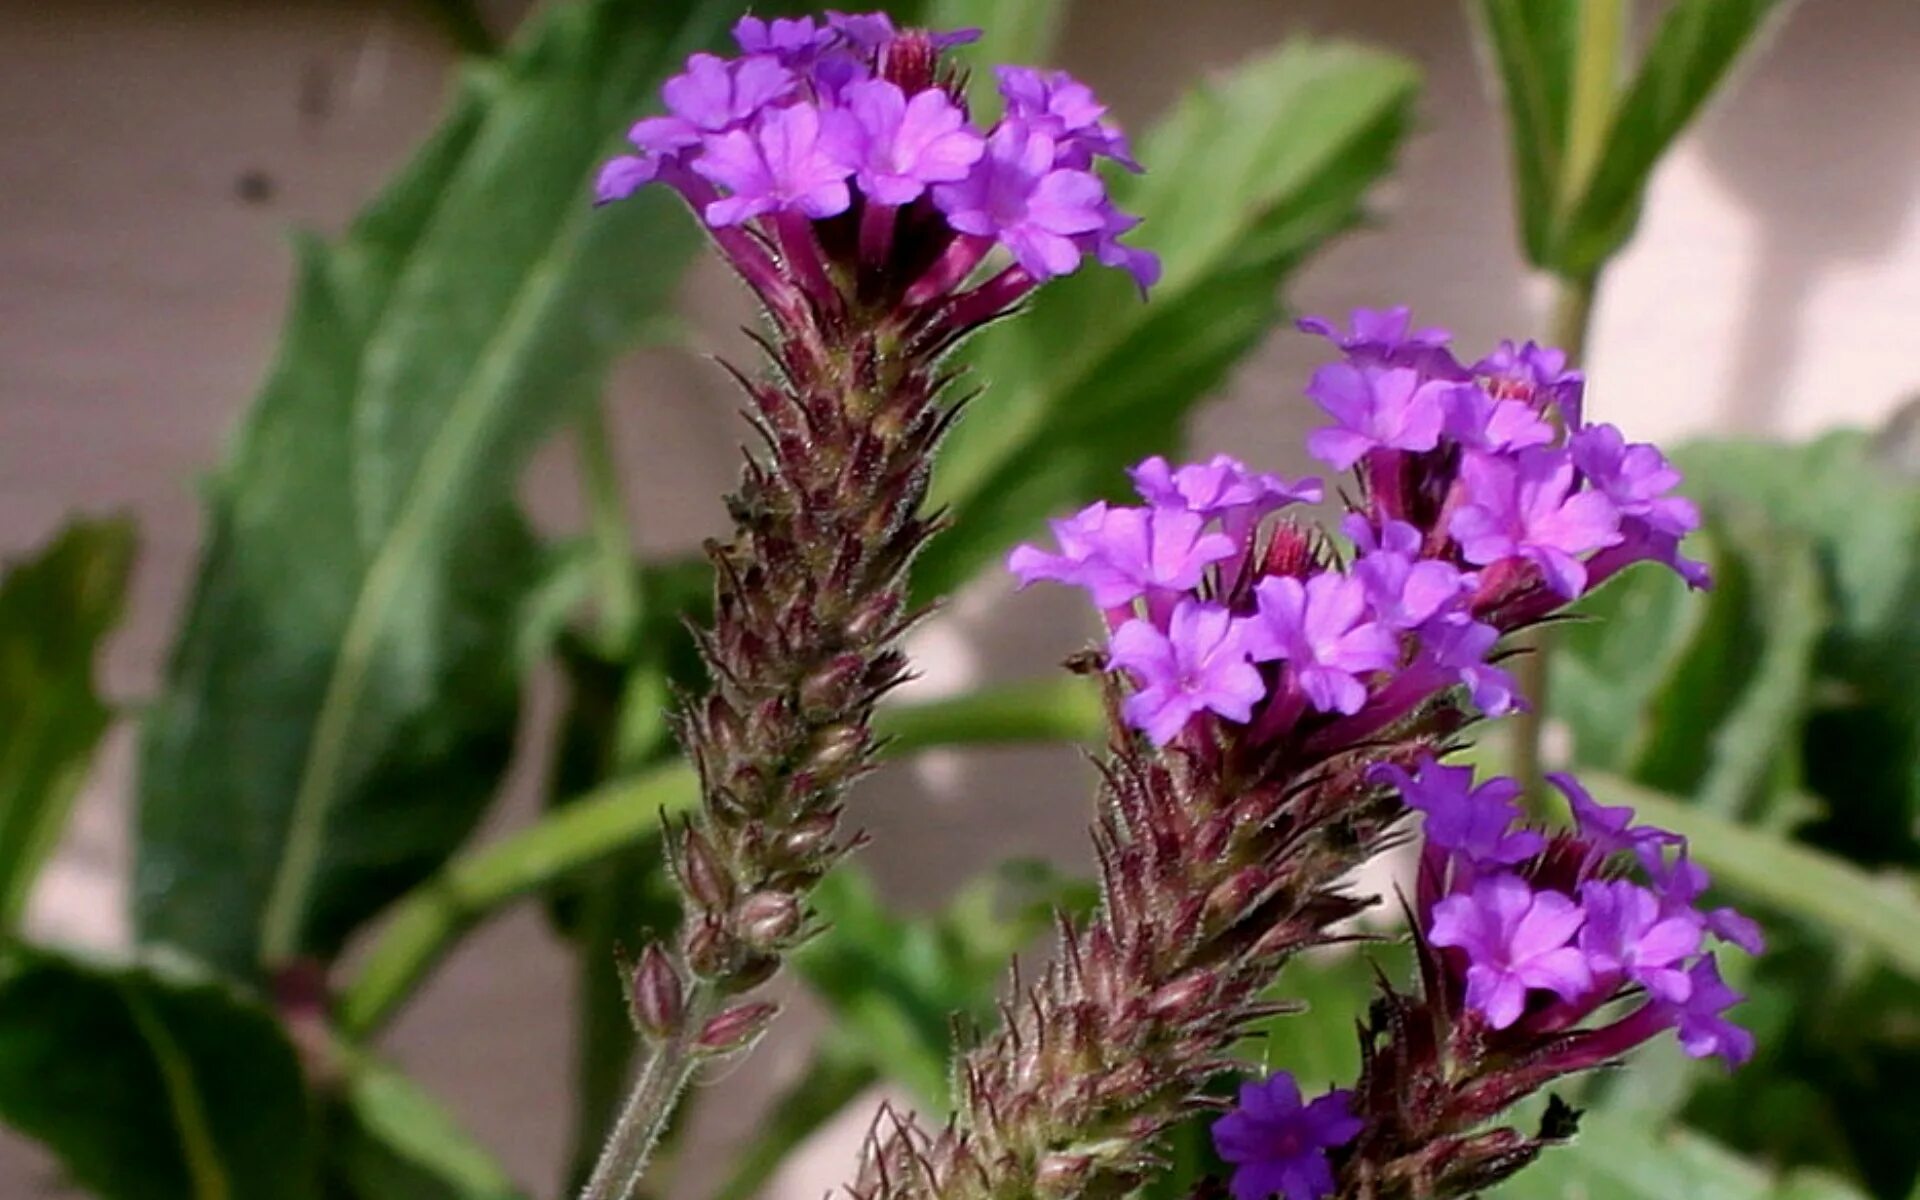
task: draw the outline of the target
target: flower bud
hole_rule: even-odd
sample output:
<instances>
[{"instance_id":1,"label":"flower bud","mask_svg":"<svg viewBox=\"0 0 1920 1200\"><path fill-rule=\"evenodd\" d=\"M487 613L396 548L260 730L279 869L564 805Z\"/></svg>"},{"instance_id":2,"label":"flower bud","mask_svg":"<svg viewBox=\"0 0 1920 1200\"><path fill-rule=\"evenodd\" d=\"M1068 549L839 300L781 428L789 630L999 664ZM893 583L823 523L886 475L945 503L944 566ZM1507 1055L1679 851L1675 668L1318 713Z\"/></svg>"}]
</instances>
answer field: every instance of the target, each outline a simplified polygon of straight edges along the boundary
<instances>
[{"instance_id":1,"label":"flower bud","mask_svg":"<svg viewBox=\"0 0 1920 1200\"><path fill-rule=\"evenodd\" d=\"M717 911L730 906L735 891L731 875L708 839L699 830L688 828L681 841L678 865L687 894L702 908L708 911Z\"/></svg>"},{"instance_id":2,"label":"flower bud","mask_svg":"<svg viewBox=\"0 0 1920 1200\"><path fill-rule=\"evenodd\" d=\"M642 1032L655 1038L666 1038L677 1028L684 1017L684 987L678 970L657 943L650 943L643 952L633 976L630 997L632 1013L638 1027Z\"/></svg>"},{"instance_id":3,"label":"flower bud","mask_svg":"<svg viewBox=\"0 0 1920 1200\"><path fill-rule=\"evenodd\" d=\"M797 931L801 922L800 905L794 896L783 892L763 891L748 897L740 906L736 915L736 925L745 941L757 950L773 950L785 944Z\"/></svg>"},{"instance_id":4,"label":"flower bud","mask_svg":"<svg viewBox=\"0 0 1920 1200\"><path fill-rule=\"evenodd\" d=\"M688 965L696 975L710 979L724 977L732 971L739 957L738 942L727 929L710 920L703 923L688 940L686 951Z\"/></svg>"},{"instance_id":5,"label":"flower bud","mask_svg":"<svg viewBox=\"0 0 1920 1200\"><path fill-rule=\"evenodd\" d=\"M696 1040L697 1047L704 1052L717 1055L737 1052L751 1046L765 1031L778 1011L778 1006L770 1002L755 1002L731 1008L710 1019L703 1027Z\"/></svg>"}]
</instances>

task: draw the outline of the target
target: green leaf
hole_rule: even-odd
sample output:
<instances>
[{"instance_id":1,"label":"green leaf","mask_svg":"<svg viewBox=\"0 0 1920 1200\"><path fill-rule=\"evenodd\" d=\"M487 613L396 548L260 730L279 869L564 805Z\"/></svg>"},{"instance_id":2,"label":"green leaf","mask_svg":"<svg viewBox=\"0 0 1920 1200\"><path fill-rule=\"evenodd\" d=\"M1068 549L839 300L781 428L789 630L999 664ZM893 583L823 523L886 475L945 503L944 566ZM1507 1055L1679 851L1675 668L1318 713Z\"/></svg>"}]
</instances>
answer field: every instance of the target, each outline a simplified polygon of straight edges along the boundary
<instances>
[{"instance_id":1,"label":"green leaf","mask_svg":"<svg viewBox=\"0 0 1920 1200\"><path fill-rule=\"evenodd\" d=\"M1613 109L1613 117L1590 179L1569 212L1551 266L1569 277L1588 278L1626 241L1635 227L1649 181L1661 157L1708 100L1743 51L1753 43L1770 14L1785 7L1782 0L1675 0L1665 11L1635 78Z\"/></svg>"},{"instance_id":2,"label":"green leaf","mask_svg":"<svg viewBox=\"0 0 1920 1200\"><path fill-rule=\"evenodd\" d=\"M1063 879L1041 863L1007 863L963 889L944 911L927 917L896 917L880 900L869 879L854 864L837 869L816 888L811 901L828 929L792 956L795 969L830 1008L838 1025L851 1033L880 1073L911 1088L922 1102L939 1111L948 1104L947 1085L953 1019L987 1016L1007 958L1047 926L1057 905L1080 911L1092 904L1092 886Z\"/></svg>"},{"instance_id":3,"label":"green leaf","mask_svg":"<svg viewBox=\"0 0 1920 1200\"><path fill-rule=\"evenodd\" d=\"M517 1200L521 1194L495 1160L469 1137L442 1107L398 1071L371 1061L355 1064L329 1134L327 1166L337 1185L356 1200Z\"/></svg>"},{"instance_id":4,"label":"green leaf","mask_svg":"<svg viewBox=\"0 0 1920 1200\"><path fill-rule=\"evenodd\" d=\"M0 1119L50 1148L74 1181L106 1200L304 1200L315 1195L314 1125L294 1050L272 1016L224 984L183 965L158 961L123 967L94 964L18 945L0 961Z\"/></svg>"},{"instance_id":5,"label":"green leaf","mask_svg":"<svg viewBox=\"0 0 1920 1200\"><path fill-rule=\"evenodd\" d=\"M550 7L499 60L469 68L449 117L408 168L333 247L305 240L281 355L209 493L208 545L143 751L135 909L142 939L177 944L243 977L296 955L330 956L360 923L439 864L478 820L509 754L518 710L513 617L533 577L534 549L512 501L521 466L557 420L594 391L607 360L669 296L696 230L664 195L593 210L587 186L596 162L689 46L716 37L735 7L719 0L590 0Z\"/></svg>"},{"instance_id":6,"label":"green leaf","mask_svg":"<svg viewBox=\"0 0 1920 1200\"><path fill-rule=\"evenodd\" d=\"M1580 0L1481 0L1474 6L1487 50L1500 84L1507 117L1515 207L1521 222L1522 240L1529 261L1543 268L1553 267L1557 213L1568 129L1570 98L1577 49Z\"/></svg>"},{"instance_id":7,"label":"green leaf","mask_svg":"<svg viewBox=\"0 0 1920 1200\"><path fill-rule=\"evenodd\" d=\"M1552 1148L1493 1195L1511 1200L1751 1200L1868 1200L1864 1194L1839 1181L1816 1172L1800 1171L1780 1177L1685 1128L1651 1128L1598 1112L1585 1115L1578 1134L1568 1146Z\"/></svg>"},{"instance_id":8,"label":"green leaf","mask_svg":"<svg viewBox=\"0 0 1920 1200\"><path fill-rule=\"evenodd\" d=\"M1145 219L1136 241L1162 254L1166 275L1143 306L1122 272L1094 269L1043 290L1029 312L980 335L967 358L985 391L948 441L936 474L933 502L953 508L956 526L933 543L916 567L915 584L923 599L948 594L1048 516L1124 485L1123 467L1148 453L1172 449L1183 418L1273 326L1279 285L1306 256L1359 219L1361 197L1387 168L1407 122L1416 74L1400 59L1346 46L1294 43L1258 58L1188 96L1144 138L1139 154L1150 173L1113 180L1116 201Z\"/></svg>"},{"instance_id":9,"label":"green leaf","mask_svg":"<svg viewBox=\"0 0 1920 1200\"><path fill-rule=\"evenodd\" d=\"M0 938L16 932L36 877L60 835L99 738L112 717L94 690L94 664L102 641L121 616L136 537L130 521L74 521L35 558L10 565L0 585Z\"/></svg>"}]
</instances>

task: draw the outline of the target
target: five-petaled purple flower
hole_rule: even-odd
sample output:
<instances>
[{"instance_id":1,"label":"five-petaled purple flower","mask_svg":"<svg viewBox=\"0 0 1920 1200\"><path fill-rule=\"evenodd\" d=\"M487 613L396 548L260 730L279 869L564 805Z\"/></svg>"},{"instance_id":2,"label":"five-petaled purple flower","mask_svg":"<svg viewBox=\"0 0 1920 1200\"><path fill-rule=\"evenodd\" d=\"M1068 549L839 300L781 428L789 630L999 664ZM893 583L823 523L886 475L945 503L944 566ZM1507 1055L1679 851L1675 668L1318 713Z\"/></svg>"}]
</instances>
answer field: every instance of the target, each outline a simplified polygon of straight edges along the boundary
<instances>
[{"instance_id":1,"label":"five-petaled purple flower","mask_svg":"<svg viewBox=\"0 0 1920 1200\"><path fill-rule=\"evenodd\" d=\"M1105 184L1088 171L1057 167L1055 140L1016 121L1006 121L988 138L986 151L963 181L935 186L932 197L955 230L1000 242L1035 280L1070 274L1079 266L1083 254L1075 236L1097 233L1107 225Z\"/></svg>"},{"instance_id":2,"label":"five-petaled purple flower","mask_svg":"<svg viewBox=\"0 0 1920 1200\"><path fill-rule=\"evenodd\" d=\"M1366 703L1367 689L1358 676L1394 666L1400 657L1400 643L1387 628L1366 619L1365 587L1359 580L1336 572L1323 572L1304 581L1288 575L1261 580L1255 591L1259 614L1249 636L1255 661L1285 660L1299 690L1316 710L1352 714Z\"/></svg>"},{"instance_id":3,"label":"five-petaled purple flower","mask_svg":"<svg viewBox=\"0 0 1920 1200\"><path fill-rule=\"evenodd\" d=\"M1701 949L1702 926L1692 914L1664 915L1659 898L1645 888L1626 880L1589 881L1581 886L1581 904L1587 916L1578 941L1595 975L1620 974L1646 987L1652 995L1674 1003L1686 1000L1692 988L1683 963Z\"/></svg>"},{"instance_id":4,"label":"five-petaled purple flower","mask_svg":"<svg viewBox=\"0 0 1920 1200\"><path fill-rule=\"evenodd\" d=\"M714 227L734 226L766 213L797 212L815 220L845 212L851 204L847 181L853 170L849 148L812 106L794 105L765 113L752 130L731 130L707 141L705 152L692 165L693 171L732 193L707 205L705 215Z\"/></svg>"},{"instance_id":5,"label":"five-petaled purple flower","mask_svg":"<svg viewBox=\"0 0 1920 1200\"><path fill-rule=\"evenodd\" d=\"M1337 1089L1306 1103L1292 1074L1282 1071L1262 1080L1249 1080L1241 1083L1236 1108L1212 1124L1212 1137L1219 1156L1234 1167L1230 1188L1234 1200L1319 1200L1335 1191L1335 1182L1326 1152L1345 1145L1360 1133L1365 1124L1353 1114L1351 1092Z\"/></svg>"},{"instance_id":6,"label":"five-petaled purple flower","mask_svg":"<svg viewBox=\"0 0 1920 1200\"><path fill-rule=\"evenodd\" d=\"M1620 542L1619 516L1612 502L1601 492L1576 490L1575 467L1566 452L1542 447L1503 456L1467 451L1460 469L1465 501L1455 510L1448 528L1468 562L1483 566L1518 557L1536 564L1549 587L1568 600L1581 595L1588 575L1578 555Z\"/></svg>"},{"instance_id":7,"label":"five-petaled purple flower","mask_svg":"<svg viewBox=\"0 0 1920 1200\"><path fill-rule=\"evenodd\" d=\"M1413 368L1369 369L1342 362L1325 365L1316 371L1306 391L1338 424L1310 433L1306 446L1311 454L1339 470L1350 468L1370 451L1385 449L1431 451L1438 445L1444 420L1443 396L1457 384L1424 380Z\"/></svg>"},{"instance_id":8,"label":"five-petaled purple flower","mask_svg":"<svg viewBox=\"0 0 1920 1200\"><path fill-rule=\"evenodd\" d=\"M1016 548L1009 556L1008 566L1024 586L1045 579L1088 589L1097 607L1110 610L1154 592L1169 593L1190 591L1198 585L1206 566L1232 556L1237 548L1226 535L1206 530L1203 515L1174 508L1114 508L1100 501L1068 520L1051 522L1061 553L1051 554L1028 544Z\"/></svg>"},{"instance_id":9,"label":"five-petaled purple flower","mask_svg":"<svg viewBox=\"0 0 1920 1200\"><path fill-rule=\"evenodd\" d=\"M1518 782L1504 778L1493 778L1475 787L1472 767L1445 766L1428 756L1412 774L1393 764L1375 766L1371 778L1395 786L1408 806L1425 815L1424 836L1430 845L1459 855L1475 864L1512 865L1539 853L1547 846L1544 836L1532 830L1512 828L1520 819Z\"/></svg>"},{"instance_id":10,"label":"five-petaled purple flower","mask_svg":"<svg viewBox=\"0 0 1920 1200\"><path fill-rule=\"evenodd\" d=\"M1244 623L1223 608L1186 599L1175 608L1165 634L1151 621L1137 619L1126 622L1113 634L1110 658L1113 666L1134 672L1140 686L1123 704L1123 716L1158 746L1173 741L1196 714L1208 710L1234 721L1245 722L1266 691L1259 672L1248 659Z\"/></svg>"},{"instance_id":11,"label":"five-petaled purple flower","mask_svg":"<svg viewBox=\"0 0 1920 1200\"><path fill-rule=\"evenodd\" d=\"M1502 875L1477 882L1471 893L1447 897L1435 906L1429 940L1436 946L1458 948L1468 957L1465 1000L1495 1030L1511 1027L1522 1015L1529 989L1550 991L1569 1001L1577 999L1592 985L1591 971L1583 951L1570 944L1586 917L1581 907L1557 891L1535 891L1517 876Z\"/></svg>"},{"instance_id":12,"label":"five-petaled purple flower","mask_svg":"<svg viewBox=\"0 0 1920 1200\"><path fill-rule=\"evenodd\" d=\"M965 115L943 90L931 89L917 93L910 100L896 84L879 79L858 82L846 88L837 115L846 122L846 143L852 150L856 181L863 194L876 203L898 207L918 198L931 184L961 181L985 152L985 140L966 126Z\"/></svg>"}]
</instances>

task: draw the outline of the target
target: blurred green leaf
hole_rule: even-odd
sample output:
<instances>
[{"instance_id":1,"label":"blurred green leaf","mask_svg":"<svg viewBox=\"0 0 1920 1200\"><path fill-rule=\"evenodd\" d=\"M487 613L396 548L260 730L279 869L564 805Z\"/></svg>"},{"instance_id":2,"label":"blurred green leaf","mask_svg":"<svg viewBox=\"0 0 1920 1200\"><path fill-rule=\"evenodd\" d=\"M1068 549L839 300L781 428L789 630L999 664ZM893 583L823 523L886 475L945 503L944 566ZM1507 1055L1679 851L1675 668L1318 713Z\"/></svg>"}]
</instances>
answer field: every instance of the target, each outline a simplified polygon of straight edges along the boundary
<instances>
[{"instance_id":1,"label":"blurred green leaf","mask_svg":"<svg viewBox=\"0 0 1920 1200\"><path fill-rule=\"evenodd\" d=\"M9 565L0 587L0 938L16 932L38 872L60 836L95 747L112 717L94 689L94 666L101 642L120 619L137 538L130 521L74 521L34 558Z\"/></svg>"},{"instance_id":2,"label":"blurred green leaf","mask_svg":"<svg viewBox=\"0 0 1920 1200\"><path fill-rule=\"evenodd\" d=\"M1172 449L1184 417L1273 326L1279 284L1309 253L1359 220L1361 197L1387 169L1407 121L1417 77L1405 61L1348 46L1295 43L1264 55L1189 95L1144 138L1139 156L1152 170L1113 181L1118 204L1146 219L1136 240L1163 255L1166 276L1143 306L1122 272L1092 269L1043 291L1027 314L982 333L967 357L985 391L948 441L936 475L933 501L953 508L956 526L932 543L915 570L915 586L923 599L949 594L1048 515L1124 485L1123 468L1148 453Z\"/></svg>"},{"instance_id":3,"label":"blurred green leaf","mask_svg":"<svg viewBox=\"0 0 1920 1200\"><path fill-rule=\"evenodd\" d=\"M826 1031L800 1075L774 1099L768 1112L758 1123L752 1140L737 1152L734 1169L712 1200L753 1200L790 1155L803 1143L880 1079L880 1072L855 1031L836 1025Z\"/></svg>"},{"instance_id":4,"label":"blurred green leaf","mask_svg":"<svg viewBox=\"0 0 1920 1200\"><path fill-rule=\"evenodd\" d=\"M1008 958L1047 926L1056 908L1082 912L1092 904L1092 885L1066 879L1039 863L1011 862L965 887L943 911L922 917L898 917L879 898L869 878L855 866L844 866L827 877L813 894L813 906L829 928L792 957L795 968L831 1010L838 1025L854 1037L883 1076L904 1084L934 1111L946 1109L953 1019L986 1017Z\"/></svg>"},{"instance_id":5,"label":"blurred green leaf","mask_svg":"<svg viewBox=\"0 0 1920 1200\"><path fill-rule=\"evenodd\" d=\"M99 965L17 945L0 958L0 1120L48 1146L73 1180L105 1200L305 1200L316 1194L313 1121L294 1050L273 1017L225 984L183 965L156 962L124 967Z\"/></svg>"},{"instance_id":6,"label":"blurred green leaf","mask_svg":"<svg viewBox=\"0 0 1920 1200\"><path fill-rule=\"evenodd\" d=\"M329 1131L326 1166L336 1185L354 1200L517 1200L521 1195L496 1161L467 1135L441 1106L398 1071L379 1063L367 1062L355 1065Z\"/></svg>"},{"instance_id":7,"label":"blurred green leaf","mask_svg":"<svg viewBox=\"0 0 1920 1200\"><path fill-rule=\"evenodd\" d=\"M1501 89L1506 108L1515 203L1528 260L1543 268L1552 266L1557 207L1566 146L1570 98L1578 36L1579 0L1481 0L1474 6Z\"/></svg>"},{"instance_id":8,"label":"blurred green leaf","mask_svg":"<svg viewBox=\"0 0 1920 1200\"><path fill-rule=\"evenodd\" d=\"M306 240L280 358L209 492L209 540L167 680L147 731L141 783L136 913L143 940L174 943L241 976L296 955L330 956L361 922L440 863L476 823L509 754L518 711L513 619L532 579L535 551L512 500L520 467L556 421L595 390L607 359L670 294L697 231L660 195L597 211L588 204L590 175L605 149L689 47L717 36L736 6L716 0L589 0L546 9L499 59L469 68L448 118L408 168L333 247Z\"/></svg>"},{"instance_id":9,"label":"blurred green leaf","mask_svg":"<svg viewBox=\"0 0 1920 1200\"><path fill-rule=\"evenodd\" d=\"M1713 93L1741 53L1753 43L1770 14L1784 7L1783 0L1679 0L1667 5L1635 77L1616 105L1593 171L1568 215L1551 267L1575 279L1592 275L1628 239L1637 223L1647 186L1659 161Z\"/></svg>"},{"instance_id":10,"label":"blurred green leaf","mask_svg":"<svg viewBox=\"0 0 1920 1200\"><path fill-rule=\"evenodd\" d=\"M1655 1128L1620 1120L1605 1113L1588 1113L1582 1120L1578 1135L1566 1146L1551 1149L1493 1195L1511 1200L1717 1200L1869 1200L1864 1194L1829 1176L1803 1171L1780 1177L1697 1134L1671 1126Z\"/></svg>"}]
</instances>

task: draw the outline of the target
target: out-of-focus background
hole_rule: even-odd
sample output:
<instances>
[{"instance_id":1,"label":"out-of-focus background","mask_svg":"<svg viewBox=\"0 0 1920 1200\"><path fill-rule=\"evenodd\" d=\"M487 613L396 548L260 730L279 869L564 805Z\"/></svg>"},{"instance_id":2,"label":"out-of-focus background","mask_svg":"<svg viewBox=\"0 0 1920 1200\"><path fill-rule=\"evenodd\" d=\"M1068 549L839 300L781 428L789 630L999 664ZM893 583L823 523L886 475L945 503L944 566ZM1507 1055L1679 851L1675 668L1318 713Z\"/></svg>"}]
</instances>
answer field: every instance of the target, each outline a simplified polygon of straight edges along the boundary
<instances>
[{"instance_id":1,"label":"out-of-focus background","mask_svg":"<svg viewBox=\"0 0 1920 1200\"><path fill-rule=\"evenodd\" d=\"M106 660L109 694L134 705L155 690L202 532L195 488L264 373L288 301L294 229L336 230L417 145L444 103L457 52L428 4L388 0L73 0L12 10L0 39L0 548L9 557L41 543L71 511L131 511L144 532L129 619ZM1882 419L1920 387L1920 6L1909 0L1806 0L1660 170L1640 233L1608 276L1589 357L1591 409L1645 439L1722 432L1791 435ZM1137 125L1185 85L1295 31L1354 38L1408 55L1425 73L1417 129L1378 204L1383 223L1348 236L1291 284L1290 301L1309 313L1402 302L1472 346L1543 328L1546 296L1515 248L1503 128L1459 6L1398 0L1083 0L1072 9L1061 58ZM521 910L465 943L386 1043L524 1181L550 1180L564 1151L571 972L536 911ZM927 757L863 790L856 811L887 850L868 861L889 896L924 905L1007 853L1043 854L1084 866L1087 771L1070 749ZM697 324L691 348L633 355L615 376L617 440L640 536L649 549L686 549L719 527L740 433L729 382L701 353L737 353L745 305L716 270L701 269L689 286ZM131 734L121 728L90 778L67 838L32 902L30 929L54 940L122 946ZM918 639L924 693L1030 672L1074 648L1087 631L1074 601L988 585L972 589ZM1199 420L1193 442L1292 473L1308 414L1297 388L1321 353L1306 337L1279 332ZM757 1119L756 1107L818 1022L798 995L799 1011L748 1064L716 1084L739 1102L704 1105L694 1145L717 1145ZM785 1170L770 1195L814 1198L841 1178L854 1129L841 1129ZM579 522L566 449L552 449L525 482L532 510L559 525ZM0 1200L64 1195L39 1152L0 1133ZM498 828L527 821L540 764L524 762ZM541 688L528 718L530 744L555 717L552 687ZM522 6L507 1L482 7L497 32L511 29ZM684 1154L687 1196L713 1171Z\"/></svg>"}]
</instances>

